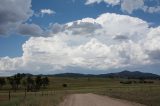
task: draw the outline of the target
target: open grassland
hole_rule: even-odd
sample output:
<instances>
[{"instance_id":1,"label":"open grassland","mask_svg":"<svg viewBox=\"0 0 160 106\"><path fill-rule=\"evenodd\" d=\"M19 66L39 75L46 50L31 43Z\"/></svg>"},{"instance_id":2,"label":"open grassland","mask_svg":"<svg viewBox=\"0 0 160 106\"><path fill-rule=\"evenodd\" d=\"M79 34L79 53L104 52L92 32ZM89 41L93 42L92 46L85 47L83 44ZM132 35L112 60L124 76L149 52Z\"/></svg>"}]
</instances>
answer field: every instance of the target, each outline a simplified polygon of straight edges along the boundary
<instances>
[{"instance_id":1,"label":"open grassland","mask_svg":"<svg viewBox=\"0 0 160 106\"><path fill-rule=\"evenodd\" d=\"M8 90L10 89L10 85L6 85L0 92L0 106L50 106L57 106L60 101L62 101L65 96L69 94L76 93L94 93L102 95L105 95L117 98L124 99L140 103L145 104L148 106L160 106L160 82L159 80L155 80L153 84L147 84L149 83L143 84L138 83L128 84L121 84L120 82L122 79L99 78L72 78L60 77L62 78L54 77L50 77L50 84L47 89L43 89L39 92L27 92L26 97L25 95L24 88L20 86L20 90L16 92L11 91L11 98L9 102ZM67 83L67 87L64 88L62 85Z\"/></svg>"}]
</instances>

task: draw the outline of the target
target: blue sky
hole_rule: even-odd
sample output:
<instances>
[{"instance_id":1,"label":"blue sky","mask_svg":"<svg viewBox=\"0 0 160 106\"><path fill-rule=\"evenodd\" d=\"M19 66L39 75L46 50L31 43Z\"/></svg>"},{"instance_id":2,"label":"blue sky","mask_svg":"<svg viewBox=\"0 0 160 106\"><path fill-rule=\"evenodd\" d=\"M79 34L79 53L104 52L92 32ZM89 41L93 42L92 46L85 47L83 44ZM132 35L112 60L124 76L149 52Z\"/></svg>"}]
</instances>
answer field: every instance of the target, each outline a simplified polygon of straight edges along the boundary
<instances>
[{"instance_id":1,"label":"blue sky","mask_svg":"<svg viewBox=\"0 0 160 106\"><path fill-rule=\"evenodd\" d=\"M53 41L47 37L53 38L57 36L59 41L64 40L66 44L72 44L71 47L76 45L81 46L88 43L94 44L98 42L103 44L108 47L115 44L119 45L119 41L108 41L104 39L117 38L117 34L119 34L118 38L119 37L127 38L131 37L130 41L133 41L136 45L137 41L135 39L145 39L146 46L148 44L146 40L148 40L149 32L154 32L152 36L156 33L158 33L154 30L159 31L160 21L160 7L159 0L134 0L136 1L129 0L129 2L125 0L46 0L16 0L14 1L8 0L4 1L0 1L1 6L0 11L0 69L4 74L12 71L13 73L23 69L25 73L29 70L39 70L34 73L42 72L43 68L49 66L50 68L45 70L49 70L48 72L54 73L54 70L61 70L66 71L65 69L69 67L73 67L73 68L78 67L90 70L97 69L95 70L104 70L97 73L107 72L105 70L117 70L118 68L115 69L111 67L103 66L99 66L95 67L91 65L90 67L86 65L90 63L88 61L82 64L78 59L81 57L76 54L71 54L78 56L72 60L80 62L78 63L73 62L60 63L53 61L51 66L47 63L35 63L37 66L30 69L26 68L30 63L29 61L26 66L17 66L21 68L15 68L20 61L25 61L20 59L26 58L27 53L31 54L38 53L45 52L45 50L41 50L44 46L40 45L37 47L38 44L34 44L38 40L43 41L47 39ZM133 56L128 57L122 56L126 59L128 58L132 61L136 60L135 63L129 63L129 69L135 69L135 67L140 67L136 63L141 62L142 66L150 64L151 68L148 72L151 70L153 65L160 62L156 59L159 54L159 48L155 46L155 50L152 46L151 49L147 49L143 52L148 52L139 58L144 61L139 61L136 56L136 59L131 60ZM96 30L104 26L103 30L107 30L108 26L102 25L101 21L97 21L103 14L114 19L110 21L115 25L115 30L112 26L111 30L119 31L116 34L112 32L108 32L99 37L96 33L92 33ZM136 28L134 27L130 27L137 31L132 33L138 36L127 35L124 37L125 34L129 34L131 32L120 32L115 24L119 23L118 25L122 26L126 25L125 22L121 22L124 17L126 20L130 20L128 25L135 26L142 26L142 30L145 30L144 33L138 32ZM111 38L101 37L106 34L110 34L114 35ZM62 33L68 35L68 41L62 39L67 36L63 36L61 39ZM125 60L124 67L119 67L125 70L125 66L128 67L128 63L126 62L130 60ZM77 31L81 30L85 32L77 36ZM85 18L93 18L96 23L91 23L93 22ZM134 20L131 18L140 19L133 25ZM85 37L82 35L96 35L91 37ZM160 74L157 67L154 72ZM77 20L81 20L83 19L86 21L82 21L78 24ZM49 56L47 53L44 55L41 54L42 57ZM97 28L90 32L89 32L90 28ZM8 68L7 64L11 64L12 68ZM105 64L113 63L112 60L107 60L111 62ZM46 42L40 42L43 44L49 44ZM129 43L126 45L130 45L129 41L123 41ZM42 64L45 66L43 67L38 67ZM72 23L72 28L68 23ZM58 33L53 31L57 30L58 27ZM143 54L139 52L138 56ZM156 55L157 56L148 57L152 55ZM27 43L32 41L34 41L30 44ZM52 67L53 64L56 64L56 66ZM16 8L12 10L10 7ZM140 34L144 34L141 38ZM74 27L74 22L77 22ZM121 16L120 20L117 19ZM120 60L113 60L116 61L122 61ZM115 20L119 20L116 23ZM157 43L153 43L154 46ZM88 57L82 57L85 59ZM145 59L149 57L151 59ZM52 49L51 53L54 51ZM73 63L77 65L74 66ZM138 42L142 42L142 40ZM99 63L95 63L96 65ZM112 15L115 14L116 16ZM113 66L117 67L112 64ZM73 34L76 33L76 35Z\"/></svg>"}]
</instances>

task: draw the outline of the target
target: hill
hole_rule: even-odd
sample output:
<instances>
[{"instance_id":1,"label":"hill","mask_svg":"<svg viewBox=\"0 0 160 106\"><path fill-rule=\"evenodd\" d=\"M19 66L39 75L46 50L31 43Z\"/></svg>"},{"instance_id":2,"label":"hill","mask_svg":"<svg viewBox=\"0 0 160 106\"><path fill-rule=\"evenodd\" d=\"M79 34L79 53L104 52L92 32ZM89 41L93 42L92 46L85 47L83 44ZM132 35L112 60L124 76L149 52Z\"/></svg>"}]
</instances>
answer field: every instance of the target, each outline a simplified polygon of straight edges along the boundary
<instances>
[{"instance_id":1,"label":"hill","mask_svg":"<svg viewBox=\"0 0 160 106\"><path fill-rule=\"evenodd\" d=\"M155 79L160 78L160 76L152 73L146 73L138 71L133 71L133 72L125 70L125 71L120 72L116 73L102 74L98 76L105 77L111 77L124 78L130 78L137 79L141 78L150 79Z\"/></svg>"},{"instance_id":2,"label":"hill","mask_svg":"<svg viewBox=\"0 0 160 106\"><path fill-rule=\"evenodd\" d=\"M137 79L141 78L148 79L156 79L160 78L160 76L152 73L146 73L138 71L133 71L133 72L125 70L126 71L123 71L115 73L101 74L97 75L87 74L73 73L65 73L52 75L49 76L62 77L103 77L103 78L105 77L108 78L106 77L111 78L130 78Z\"/></svg>"}]
</instances>

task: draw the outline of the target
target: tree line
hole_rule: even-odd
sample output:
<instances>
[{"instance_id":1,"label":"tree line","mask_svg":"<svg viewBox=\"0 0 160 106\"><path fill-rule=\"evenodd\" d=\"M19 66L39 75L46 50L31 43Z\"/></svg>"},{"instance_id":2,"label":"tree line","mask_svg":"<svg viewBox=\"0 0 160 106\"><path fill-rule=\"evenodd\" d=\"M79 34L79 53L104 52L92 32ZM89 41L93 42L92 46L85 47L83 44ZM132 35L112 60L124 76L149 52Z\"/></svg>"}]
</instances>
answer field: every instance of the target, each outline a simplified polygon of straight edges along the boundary
<instances>
[{"instance_id":1,"label":"tree line","mask_svg":"<svg viewBox=\"0 0 160 106\"><path fill-rule=\"evenodd\" d=\"M0 89L5 85L8 83L11 87L11 89L15 91L18 90L20 85L24 87L28 92L31 91L37 91L41 89L41 88L45 88L49 85L49 81L48 77L34 76L23 74L18 73L18 74L15 75L10 77L4 78L0 78Z\"/></svg>"}]
</instances>

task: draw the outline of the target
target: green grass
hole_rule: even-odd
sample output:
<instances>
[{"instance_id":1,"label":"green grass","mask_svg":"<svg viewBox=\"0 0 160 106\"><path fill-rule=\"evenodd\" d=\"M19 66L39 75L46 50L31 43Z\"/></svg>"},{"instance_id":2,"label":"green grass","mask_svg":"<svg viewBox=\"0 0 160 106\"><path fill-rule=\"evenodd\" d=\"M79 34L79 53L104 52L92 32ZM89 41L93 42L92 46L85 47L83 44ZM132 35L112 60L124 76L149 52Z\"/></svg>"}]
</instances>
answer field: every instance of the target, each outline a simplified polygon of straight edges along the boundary
<instances>
[{"instance_id":1,"label":"green grass","mask_svg":"<svg viewBox=\"0 0 160 106\"><path fill-rule=\"evenodd\" d=\"M15 93L11 92L11 99L9 102L8 97L8 91L9 87L10 86L6 85L3 90L0 91L0 106L49 106L57 106L59 102L61 102L66 95L74 93L95 93L97 94L110 96L116 98L124 99L140 103L145 104L148 106L160 106L160 81L153 81L156 83L152 84L128 84L130 85L124 84L120 84L121 79L98 78L63 78L51 77L50 80L50 84L47 89L42 89L43 91L43 97L42 95L42 91L36 93L36 96L34 92L29 92L25 98L24 95L24 88L22 87L21 86L19 91ZM69 87L63 89L62 84L66 83ZM49 95L44 95L44 94L48 94ZM55 93L52 91L56 91Z\"/></svg>"}]
</instances>

